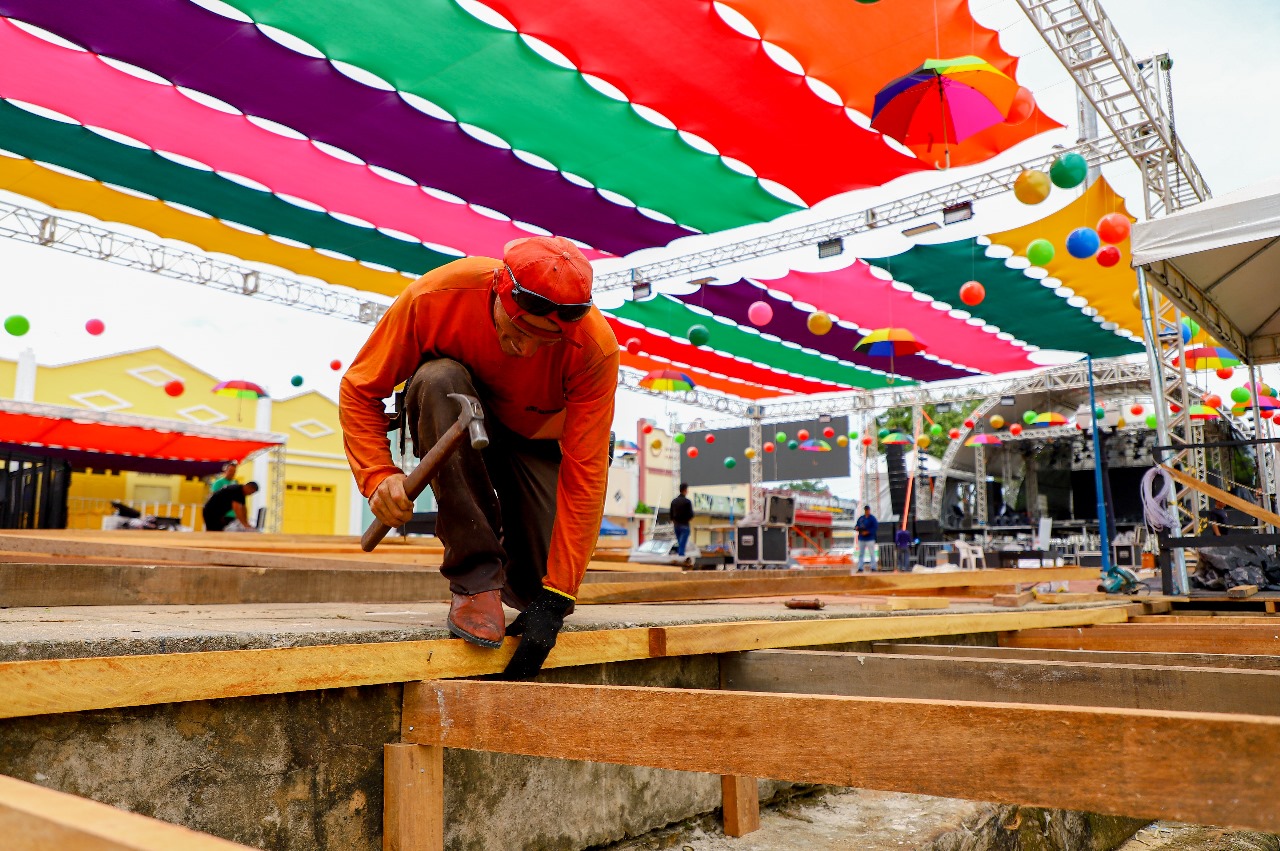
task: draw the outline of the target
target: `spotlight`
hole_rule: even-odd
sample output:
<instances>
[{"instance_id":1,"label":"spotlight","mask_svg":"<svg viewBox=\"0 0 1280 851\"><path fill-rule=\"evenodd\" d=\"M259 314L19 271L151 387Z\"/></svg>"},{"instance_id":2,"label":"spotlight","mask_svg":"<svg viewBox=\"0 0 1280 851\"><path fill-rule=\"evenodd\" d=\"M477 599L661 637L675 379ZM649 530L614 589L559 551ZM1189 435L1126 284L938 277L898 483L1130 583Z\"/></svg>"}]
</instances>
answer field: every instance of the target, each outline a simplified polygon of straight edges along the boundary
<instances>
[{"instance_id":1,"label":"spotlight","mask_svg":"<svg viewBox=\"0 0 1280 851\"><path fill-rule=\"evenodd\" d=\"M959 204L944 207L942 213L944 225L954 224L968 220L973 217L973 206L971 201L967 201Z\"/></svg>"},{"instance_id":2,"label":"spotlight","mask_svg":"<svg viewBox=\"0 0 1280 851\"><path fill-rule=\"evenodd\" d=\"M838 256L843 253L844 248L842 238L837 238L820 241L817 245L818 251L818 256L820 259Z\"/></svg>"},{"instance_id":3,"label":"spotlight","mask_svg":"<svg viewBox=\"0 0 1280 851\"><path fill-rule=\"evenodd\" d=\"M652 293L651 283L644 281L635 281L632 285L632 294L634 302L649 298Z\"/></svg>"}]
</instances>

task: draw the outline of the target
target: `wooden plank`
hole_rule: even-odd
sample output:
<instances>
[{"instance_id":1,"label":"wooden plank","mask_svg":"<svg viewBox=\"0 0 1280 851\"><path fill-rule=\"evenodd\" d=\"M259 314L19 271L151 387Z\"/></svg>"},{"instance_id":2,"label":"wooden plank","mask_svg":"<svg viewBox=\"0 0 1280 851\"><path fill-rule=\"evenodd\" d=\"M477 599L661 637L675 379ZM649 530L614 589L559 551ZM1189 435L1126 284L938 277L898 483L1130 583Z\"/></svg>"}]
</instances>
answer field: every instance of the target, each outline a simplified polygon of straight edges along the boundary
<instances>
[{"instance_id":1,"label":"wooden plank","mask_svg":"<svg viewBox=\"0 0 1280 851\"><path fill-rule=\"evenodd\" d=\"M1037 592L1035 596L1036 601L1045 604L1068 604L1100 602L1119 599L1103 592Z\"/></svg>"},{"instance_id":2,"label":"wooden plank","mask_svg":"<svg viewBox=\"0 0 1280 851\"><path fill-rule=\"evenodd\" d=\"M580 588L578 603L666 602L745 597L788 596L819 593L892 593L899 590L946 589L962 587L1000 586L1023 583L1098 579L1099 569L1069 567L1065 568L1023 568L921 574L905 573L811 576L797 575L778 578L737 577L717 580L689 579L676 580L659 584L619 582Z\"/></svg>"},{"instance_id":3,"label":"wooden plank","mask_svg":"<svg viewBox=\"0 0 1280 851\"><path fill-rule=\"evenodd\" d=\"M1175 624L1203 625L1207 624L1228 625L1251 624L1280 626L1280 620L1273 615L1259 613L1252 615L1212 613L1190 613L1175 615L1136 615L1130 617L1130 623Z\"/></svg>"},{"instance_id":4,"label":"wooden plank","mask_svg":"<svg viewBox=\"0 0 1280 851\"><path fill-rule=\"evenodd\" d=\"M1237 668L1260 670L1280 670L1280 656L1234 655L1207 653L1182 653L1067 650L1057 649L908 644L887 642L873 644L874 652L967 658L1022 659L1049 661L1192 667Z\"/></svg>"},{"instance_id":5,"label":"wooden plank","mask_svg":"<svg viewBox=\"0 0 1280 851\"><path fill-rule=\"evenodd\" d=\"M1229 505L1271 526L1280 528L1280 516L1263 508L1226 491L1201 481L1182 471L1165 465L1160 465L1162 469L1183 485Z\"/></svg>"},{"instance_id":6,"label":"wooden plank","mask_svg":"<svg viewBox=\"0 0 1280 851\"><path fill-rule=\"evenodd\" d=\"M443 748L438 746L389 743L384 747L383 851L444 851L444 789Z\"/></svg>"},{"instance_id":7,"label":"wooden plank","mask_svg":"<svg viewBox=\"0 0 1280 851\"><path fill-rule=\"evenodd\" d=\"M1001 634L998 640L1003 647L1038 647L1063 649L1209 653L1255 655L1280 655L1280 623L1274 626L1254 625L1229 625L1145 624L1110 625L1078 629L1037 629Z\"/></svg>"},{"instance_id":8,"label":"wooden plank","mask_svg":"<svg viewBox=\"0 0 1280 851\"><path fill-rule=\"evenodd\" d=\"M997 594L992 597L992 604L996 606L1007 607L1022 607L1034 601L1035 597L1034 591L1029 590L1024 592L1005 594Z\"/></svg>"},{"instance_id":9,"label":"wooden plank","mask_svg":"<svg viewBox=\"0 0 1280 851\"><path fill-rule=\"evenodd\" d=\"M0 831L6 851L174 851L253 851L249 847L87 799L0 775Z\"/></svg>"},{"instance_id":10,"label":"wooden plank","mask_svg":"<svg viewBox=\"0 0 1280 851\"><path fill-rule=\"evenodd\" d=\"M721 780L723 823L723 828L726 835L732 837L741 837L760 828L760 814L757 778L734 775L722 775Z\"/></svg>"},{"instance_id":11,"label":"wooden plank","mask_svg":"<svg viewBox=\"0 0 1280 851\"><path fill-rule=\"evenodd\" d=\"M1227 597L1233 599L1242 599L1250 597L1258 593L1259 589L1256 585L1240 585L1231 587L1227 589Z\"/></svg>"},{"instance_id":12,"label":"wooden plank","mask_svg":"<svg viewBox=\"0 0 1280 851\"><path fill-rule=\"evenodd\" d=\"M1280 830L1280 813L1269 781L1280 763L1280 718L1246 715L827 696L486 681L437 681L405 685L402 734L406 740L448 747L805 782L1227 826L1272 832Z\"/></svg>"},{"instance_id":13,"label":"wooden plank","mask_svg":"<svg viewBox=\"0 0 1280 851\"><path fill-rule=\"evenodd\" d=\"M873 697L1114 707L1119 708L1280 715L1280 671L1149 666L1094 663L962 658L883 653L860 654L817 651L769 650L721 656L721 681L724 688L742 691L805 693Z\"/></svg>"},{"instance_id":14,"label":"wooden plank","mask_svg":"<svg viewBox=\"0 0 1280 851\"><path fill-rule=\"evenodd\" d=\"M97 709L326 689L498 673L505 667L517 643L511 638L498 650L482 649L455 639L150 655L0 662L0 717L15 717ZM816 645L1047 626L1118 622L1126 616L1122 608L1114 607L1060 611L994 613L967 615L915 615L753 622L709 623L664 627L569 631L562 634L547 661L548 668L594 664L666 656L728 652L737 650Z\"/></svg>"}]
</instances>

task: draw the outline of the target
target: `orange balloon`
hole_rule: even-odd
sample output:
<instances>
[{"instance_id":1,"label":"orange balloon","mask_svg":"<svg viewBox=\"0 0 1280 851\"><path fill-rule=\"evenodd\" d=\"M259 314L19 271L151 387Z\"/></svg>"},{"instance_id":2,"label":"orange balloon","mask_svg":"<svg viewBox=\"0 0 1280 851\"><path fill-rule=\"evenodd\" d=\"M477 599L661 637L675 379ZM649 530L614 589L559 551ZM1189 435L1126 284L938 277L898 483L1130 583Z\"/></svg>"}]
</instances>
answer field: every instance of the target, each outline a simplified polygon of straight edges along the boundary
<instances>
[{"instance_id":1,"label":"orange balloon","mask_svg":"<svg viewBox=\"0 0 1280 851\"><path fill-rule=\"evenodd\" d=\"M959 296L961 301L968 306L975 306L981 303L985 297L985 289L981 283L971 280L962 285L959 290Z\"/></svg>"}]
</instances>

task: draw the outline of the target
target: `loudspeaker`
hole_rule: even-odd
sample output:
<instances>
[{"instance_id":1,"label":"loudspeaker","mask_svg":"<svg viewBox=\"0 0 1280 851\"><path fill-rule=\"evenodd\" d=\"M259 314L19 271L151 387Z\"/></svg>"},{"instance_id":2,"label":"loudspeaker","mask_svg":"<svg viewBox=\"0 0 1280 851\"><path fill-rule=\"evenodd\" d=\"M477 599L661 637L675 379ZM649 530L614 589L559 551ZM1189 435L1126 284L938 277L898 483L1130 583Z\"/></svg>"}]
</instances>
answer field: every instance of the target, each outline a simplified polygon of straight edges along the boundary
<instances>
[{"instance_id":1,"label":"loudspeaker","mask_svg":"<svg viewBox=\"0 0 1280 851\"><path fill-rule=\"evenodd\" d=\"M789 564L789 542L788 527L779 525L739 525L737 529L736 539L737 547L736 561L740 564Z\"/></svg>"},{"instance_id":2,"label":"loudspeaker","mask_svg":"<svg viewBox=\"0 0 1280 851\"><path fill-rule=\"evenodd\" d=\"M764 522L767 524L789 526L793 525L795 521L795 497L767 494L766 497Z\"/></svg>"}]
</instances>

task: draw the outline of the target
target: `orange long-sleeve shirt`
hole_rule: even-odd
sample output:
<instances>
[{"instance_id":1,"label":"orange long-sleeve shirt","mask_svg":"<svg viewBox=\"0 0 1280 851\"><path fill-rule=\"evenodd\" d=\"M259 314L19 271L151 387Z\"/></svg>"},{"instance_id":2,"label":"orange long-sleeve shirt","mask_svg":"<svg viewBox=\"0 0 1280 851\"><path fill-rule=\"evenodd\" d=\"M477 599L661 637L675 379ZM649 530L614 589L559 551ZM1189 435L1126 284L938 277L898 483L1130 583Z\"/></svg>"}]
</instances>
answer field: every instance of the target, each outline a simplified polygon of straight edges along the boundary
<instances>
[{"instance_id":1,"label":"orange long-sleeve shirt","mask_svg":"<svg viewBox=\"0 0 1280 851\"><path fill-rule=\"evenodd\" d=\"M339 413L346 453L361 493L368 497L387 476L401 472L390 455L383 401L427 359L453 358L468 368L487 411L511 430L528 438L560 439L562 458L557 487L557 509L544 585L574 597L598 538L607 483L608 442L613 416L619 359L616 337L599 311L593 308L558 344L540 347L531 358L511 356L501 350L492 316L491 289L494 273L503 263L490 257L463 258L428 272L408 287L383 316L341 380Z\"/></svg>"}]
</instances>

